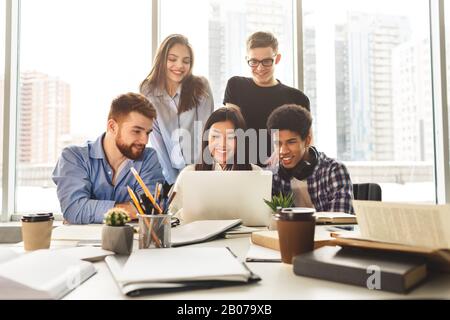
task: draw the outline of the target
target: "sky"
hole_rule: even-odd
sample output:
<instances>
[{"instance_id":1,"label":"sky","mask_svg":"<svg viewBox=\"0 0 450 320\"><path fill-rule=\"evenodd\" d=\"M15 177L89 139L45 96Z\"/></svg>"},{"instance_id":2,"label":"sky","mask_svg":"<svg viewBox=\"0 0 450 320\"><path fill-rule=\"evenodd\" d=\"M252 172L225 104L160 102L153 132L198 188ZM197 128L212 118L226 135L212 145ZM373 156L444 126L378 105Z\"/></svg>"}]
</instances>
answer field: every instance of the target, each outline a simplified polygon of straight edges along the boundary
<instances>
[{"instance_id":1,"label":"sky","mask_svg":"<svg viewBox=\"0 0 450 320\"><path fill-rule=\"evenodd\" d=\"M71 85L72 95L72 133L86 135L94 138L106 128L106 117L111 102L116 95L130 91L136 92L140 83L150 71L151 63L151 34L150 30L151 12L150 1L142 0L125 1L109 0L82 1L66 0L62 1L54 0L22 0L21 57L21 70L37 70L59 78Z\"/></svg>"}]
</instances>

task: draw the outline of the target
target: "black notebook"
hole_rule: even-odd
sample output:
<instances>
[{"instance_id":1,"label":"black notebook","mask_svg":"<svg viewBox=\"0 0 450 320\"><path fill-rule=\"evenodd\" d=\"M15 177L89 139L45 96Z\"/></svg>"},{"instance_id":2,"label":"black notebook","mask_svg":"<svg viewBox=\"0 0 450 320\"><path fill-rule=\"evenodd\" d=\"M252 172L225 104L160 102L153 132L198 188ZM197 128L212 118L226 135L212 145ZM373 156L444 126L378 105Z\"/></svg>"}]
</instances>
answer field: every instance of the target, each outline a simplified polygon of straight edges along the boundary
<instances>
[{"instance_id":1,"label":"black notebook","mask_svg":"<svg viewBox=\"0 0 450 320\"><path fill-rule=\"evenodd\" d=\"M362 286L371 289L375 289L401 293L405 293L417 285L426 278L427 270L425 260L421 258L394 253L353 248L346 248L326 246L307 253L297 256L293 258L294 272L297 275L312 277L327 280Z\"/></svg>"}]
</instances>

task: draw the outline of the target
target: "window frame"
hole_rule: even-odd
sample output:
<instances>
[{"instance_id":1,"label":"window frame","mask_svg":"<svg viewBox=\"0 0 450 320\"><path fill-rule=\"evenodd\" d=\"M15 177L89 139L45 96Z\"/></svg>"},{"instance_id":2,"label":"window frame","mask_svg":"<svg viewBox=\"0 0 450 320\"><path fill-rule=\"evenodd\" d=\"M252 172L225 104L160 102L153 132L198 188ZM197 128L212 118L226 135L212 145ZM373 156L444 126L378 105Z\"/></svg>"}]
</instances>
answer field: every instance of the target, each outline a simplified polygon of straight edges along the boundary
<instances>
[{"instance_id":1,"label":"window frame","mask_svg":"<svg viewBox=\"0 0 450 320\"><path fill-rule=\"evenodd\" d=\"M19 19L20 5L20 1L6 0L5 35L5 68L4 73L5 77L4 81L3 140L2 149L3 147L2 186L2 203L0 221L3 222L9 221L11 215L15 209L15 167L16 145L16 119L18 88L18 79L19 61L18 57L19 49L19 35L20 23Z\"/></svg>"}]
</instances>

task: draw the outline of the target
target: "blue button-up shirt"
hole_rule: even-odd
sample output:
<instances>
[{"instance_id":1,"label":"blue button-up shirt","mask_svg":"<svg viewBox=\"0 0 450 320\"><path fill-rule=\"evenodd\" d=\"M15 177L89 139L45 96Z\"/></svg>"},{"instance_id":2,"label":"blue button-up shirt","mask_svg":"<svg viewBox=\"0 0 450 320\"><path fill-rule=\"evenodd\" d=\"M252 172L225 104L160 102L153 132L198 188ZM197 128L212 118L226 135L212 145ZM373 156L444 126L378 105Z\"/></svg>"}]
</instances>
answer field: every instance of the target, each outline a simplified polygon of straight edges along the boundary
<instances>
[{"instance_id":1,"label":"blue button-up shirt","mask_svg":"<svg viewBox=\"0 0 450 320\"><path fill-rule=\"evenodd\" d=\"M203 127L214 108L213 96L208 81L203 77L206 88L207 94L200 99L199 105L178 115L178 107L181 94L182 85L179 85L175 94L172 98L164 89L152 88L145 92L145 95L154 106L157 111L158 118L153 122L153 131L150 137L150 145L156 150L163 169L163 173L166 180L169 184L173 184L181 170L187 165L197 163L200 156Z\"/></svg>"},{"instance_id":2,"label":"blue button-up shirt","mask_svg":"<svg viewBox=\"0 0 450 320\"><path fill-rule=\"evenodd\" d=\"M131 166L135 168L152 193L157 182L164 182L162 171L155 150L149 148L145 149L140 159L134 160L129 159L117 176L115 186L112 182L113 171L105 156L102 143L104 134L94 142L89 141L85 146L69 146L64 149L53 172L52 177L57 187L57 192L64 218L70 223L77 224L102 223L105 213L117 203L128 202L130 198L127 189L128 185L137 193L143 192L140 186L130 171Z\"/></svg>"}]
</instances>

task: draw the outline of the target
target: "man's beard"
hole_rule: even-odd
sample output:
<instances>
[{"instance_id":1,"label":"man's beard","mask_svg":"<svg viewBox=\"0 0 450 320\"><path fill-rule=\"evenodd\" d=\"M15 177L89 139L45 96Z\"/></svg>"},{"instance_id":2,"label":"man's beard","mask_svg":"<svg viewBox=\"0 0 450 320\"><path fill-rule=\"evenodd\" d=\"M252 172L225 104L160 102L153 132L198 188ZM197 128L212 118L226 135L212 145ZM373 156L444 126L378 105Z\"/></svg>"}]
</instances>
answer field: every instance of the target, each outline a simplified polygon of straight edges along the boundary
<instances>
[{"instance_id":1,"label":"man's beard","mask_svg":"<svg viewBox=\"0 0 450 320\"><path fill-rule=\"evenodd\" d=\"M140 158L145 150L145 146L144 145L136 144L127 145L124 143L122 143L120 137L117 137L116 141L116 145L120 152L126 157L132 160L136 160ZM134 152L133 151L133 147L141 149L140 151Z\"/></svg>"}]
</instances>

